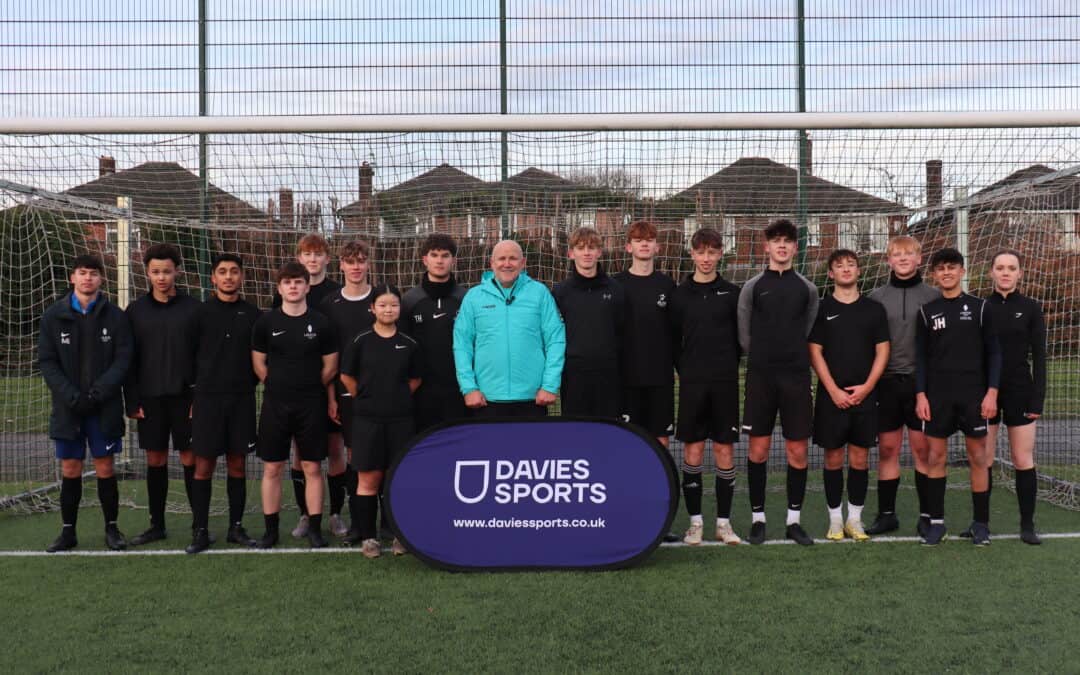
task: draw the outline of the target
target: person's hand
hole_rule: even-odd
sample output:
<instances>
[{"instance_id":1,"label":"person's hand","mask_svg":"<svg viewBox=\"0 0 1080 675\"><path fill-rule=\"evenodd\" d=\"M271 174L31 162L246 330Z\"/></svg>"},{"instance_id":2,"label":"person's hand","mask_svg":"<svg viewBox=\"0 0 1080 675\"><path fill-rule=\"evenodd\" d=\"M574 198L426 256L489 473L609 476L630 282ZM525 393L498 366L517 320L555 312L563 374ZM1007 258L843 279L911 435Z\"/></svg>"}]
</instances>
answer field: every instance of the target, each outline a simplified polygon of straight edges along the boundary
<instances>
[{"instance_id":1,"label":"person's hand","mask_svg":"<svg viewBox=\"0 0 1080 675\"><path fill-rule=\"evenodd\" d=\"M553 404L557 399L556 395L541 388L537 392L535 398L535 403L536 405L545 407Z\"/></svg>"},{"instance_id":2,"label":"person's hand","mask_svg":"<svg viewBox=\"0 0 1080 675\"><path fill-rule=\"evenodd\" d=\"M339 407L335 397L331 395L328 399L328 416L330 420L337 424L341 424Z\"/></svg>"},{"instance_id":3,"label":"person's hand","mask_svg":"<svg viewBox=\"0 0 1080 675\"><path fill-rule=\"evenodd\" d=\"M470 409L477 409L487 406L487 401L483 394L477 389L466 394L464 398L465 406Z\"/></svg>"},{"instance_id":4,"label":"person's hand","mask_svg":"<svg viewBox=\"0 0 1080 675\"><path fill-rule=\"evenodd\" d=\"M998 413L997 394L997 390L989 390L982 400L980 410L982 417L986 419L992 418Z\"/></svg>"},{"instance_id":5,"label":"person's hand","mask_svg":"<svg viewBox=\"0 0 1080 675\"><path fill-rule=\"evenodd\" d=\"M135 411L137 412L127 415L131 419L145 419L145 414L143 409L141 406Z\"/></svg>"},{"instance_id":6,"label":"person's hand","mask_svg":"<svg viewBox=\"0 0 1080 675\"><path fill-rule=\"evenodd\" d=\"M849 395L851 403L854 406L860 405L872 391L874 389L865 383L864 384L847 387L845 389Z\"/></svg>"},{"instance_id":7,"label":"person's hand","mask_svg":"<svg viewBox=\"0 0 1080 675\"><path fill-rule=\"evenodd\" d=\"M850 396L845 390L838 387L835 387L827 391L830 397L835 406L840 409L847 409L853 405Z\"/></svg>"},{"instance_id":8,"label":"person's hand","mask_svg":"<svg viewBox=\"0 0 1080 675\"><path fill-rule=\"evenodd\" d=\"M923 393L916 393L916 404L915 408L916 416L921 420L926 421L930 421L931 417L930 412L930 405L927 396Z\"/></svg>"},{"instance_id":9,"label":"person's hand","mask_svg":"<svg viewBox=\"0 0 1080 675\"><path fill-rule=\"evenodd\" d=\"M94 413L99 409L100 403L92 394L82 393L76 400L74 407L74 411L81 416L89 415Z\"/></svg>"}]
</instances>

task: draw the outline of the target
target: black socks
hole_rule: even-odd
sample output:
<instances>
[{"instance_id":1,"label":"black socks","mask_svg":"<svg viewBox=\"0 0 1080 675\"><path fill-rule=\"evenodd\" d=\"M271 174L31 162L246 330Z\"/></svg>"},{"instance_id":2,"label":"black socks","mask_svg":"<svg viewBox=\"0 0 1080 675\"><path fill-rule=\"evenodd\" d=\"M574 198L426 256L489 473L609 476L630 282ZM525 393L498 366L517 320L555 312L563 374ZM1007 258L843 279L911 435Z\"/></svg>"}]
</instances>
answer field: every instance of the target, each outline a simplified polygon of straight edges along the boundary
<instances>
[{"instance_id":1,"label":"black socks","mask_svg":"<svg viewBox=\"0 0 1080 675\"><path fill-rule=\"evenodd\" d=\"M765 502L765 495L767 480L767 462L754 462L748 459L747 463L748 475L748 482L750 501L752 512L764 512Z\"/></svg>"},{"instance_id":2,"label":"black socks","mask_svg":"<svg viewBox=\"0 0 1080 675\"><path fill-rule=\"evenodd\" d=\"M149 514L152 527L165 529L165 509L168 492L168 471L167 466L148 466L146 479L147 483Z\"/></svg>"},{"instance_id":3,"label":"black socks","mask_svg":"<svg viewBox=\"0 0 1080 675\"><path fill-rule=\"evenodd\" d=\"M99 499L106 525L115 525L118 517L119 499L117 478L113 476L108 478L98 478L97 483Z\"/></svg>"},{"instance_id":4,"label":"black socks","mask_svg":"<svg viewBox=\"0 0 1080 675\"><path fill-rule=\"evenodd\" d=\"M1020 514L1021 529L1033 529L1034 523L1034 516L1037 494L1037 479L1035 467L1030 469L1015 471L1015 483Z\"/></svg>"},{"instance_id":5,"label":"black socks","mask_svg":"<svg viewBox=\"0 0 1080 675\"><path fill-rule=\"evenodd\" d=\"M240 524L246 507L246 478L242 477L227 477L227 492L229 507L229 520L230 526Z\"/></svg>"},{"instance_id":6,"label":"black socks","mask_svg":"<svg viewBox=\"0 0 1080 675\"><path fill-rule=\"evenodd\" d=\"M702 511L701 507L703 487L702 484L702 465L694 466L684 463L682 469L682 489L687 511L689 515L700 515Z\"/></svg>"},{"instance_id":7,"label":"black socks","mask_svg":"<svg viewBox=\"0 0 1080 675\"><path fill-rule=\"evenodd\" d=\"M715 481L715 487L717 506L717 518L730 518L730 516L735 485L735 471L734 467L726 468L721 468L717 467Z\"/></svg>"},{"instance_id":8,"label":"black socks","mask_svg":"<svg viewBox=\"0 0 1080 675\"><path fill-rule=\"evenodd\" d=\"M886 480L878 480L878 512L884 514L895 513L896 509L896 501L900 478ZM916 485L918 491L918 478L920 474L916 471Z\"/></svg>"},{"instance_id":9,"label":"black socks","mask_svg":"<svg viewBox=\"0 0 1080 675\"><path fill-rule=\"evenodd\" d=\"M81 501L82 491L82 478L68 478L64 477L61 483L60 500L62 520L64 526L74 529L77 523L79 505Z\"/></svg>"}]
</instances>

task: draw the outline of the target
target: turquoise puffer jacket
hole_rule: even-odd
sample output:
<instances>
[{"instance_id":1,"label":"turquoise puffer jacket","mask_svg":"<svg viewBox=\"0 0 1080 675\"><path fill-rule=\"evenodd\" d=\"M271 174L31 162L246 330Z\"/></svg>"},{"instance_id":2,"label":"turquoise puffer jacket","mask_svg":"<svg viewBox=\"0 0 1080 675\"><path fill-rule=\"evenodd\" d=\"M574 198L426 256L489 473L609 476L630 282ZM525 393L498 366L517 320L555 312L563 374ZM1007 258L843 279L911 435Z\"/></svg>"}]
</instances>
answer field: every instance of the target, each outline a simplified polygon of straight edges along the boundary
<instances>
[{"instance_id":1,"label":"turquoise puffer jacket","mask_svg":"<svg viewBox=\"0 0 1080 675\"><path fill-rule=\"evenodd\" d=\"M480 284L470 289L464 297L454 324L453 347L457 379L463 395L479 389L488 401L507 402L533 400L539 388L557 395L560 385L565 353L565 329L553 297L545 285L532 279L523 271L510 289L505 289L496 280L492 271L484 272Z\"/></svg>"}]
</instances>

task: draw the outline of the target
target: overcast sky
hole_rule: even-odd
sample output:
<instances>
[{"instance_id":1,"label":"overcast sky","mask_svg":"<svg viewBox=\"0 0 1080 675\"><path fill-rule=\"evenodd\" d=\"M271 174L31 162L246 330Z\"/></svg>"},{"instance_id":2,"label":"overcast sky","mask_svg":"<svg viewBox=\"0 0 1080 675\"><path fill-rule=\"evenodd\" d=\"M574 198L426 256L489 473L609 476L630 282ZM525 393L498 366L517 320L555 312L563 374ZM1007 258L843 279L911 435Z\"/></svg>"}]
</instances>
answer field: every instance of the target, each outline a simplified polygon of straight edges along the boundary
<instances>
[{"instance_id":1,"label":"overcast sky","mask_svg":"<svg viewBox=\"0 0 1080 675\"><path fill-rule=\"evenodd\" d=\"M208 0L209 114L222 115L499 112L499 25L497 0L442 0L259 2ZM798 110L795 0L508 0L508 112L769 112ZM1068 0L999 0L872 2L856 0L806 0L807 109L813 111L940 111L1080 108L1080 3ZM195 0L1 0L0 18L0 115L9 116L193 115L198 113L198 26ZM499 178L499 140L496 134L216 138L212 180L261 207L278 186L294 187L303 197L336 197L344 204L356 197L356 167L365 159L377 164L376 189L386 189L445 160L488 181ZM1080 162L1076 132L1071 130L820 132L813 135L816 174L882 196L920 204L925 160L943 158L947 185L976 189L1036 161L1060 168ZM631 171L657 197L684 188L743 156L764 156L793 165L798 159L793 133L698 133L674 134L516 134L511 137L511 172L535 164L563 174L611 167ZM170 160L197 169L195 137L144 143L145 139L11 139L0 168L4 177L60 190L94 178L98 154L114 154L121 169L147 160Z\"/></svg>"}]
</instances>

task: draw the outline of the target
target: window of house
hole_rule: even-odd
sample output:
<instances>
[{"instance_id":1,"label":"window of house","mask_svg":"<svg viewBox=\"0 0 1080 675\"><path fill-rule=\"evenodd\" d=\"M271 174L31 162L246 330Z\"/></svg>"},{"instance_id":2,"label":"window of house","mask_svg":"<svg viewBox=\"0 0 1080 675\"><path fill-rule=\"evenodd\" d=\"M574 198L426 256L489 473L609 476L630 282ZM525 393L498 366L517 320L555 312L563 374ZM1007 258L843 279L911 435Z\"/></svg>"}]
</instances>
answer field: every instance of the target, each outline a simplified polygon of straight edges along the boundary
<instances>
[{"instance_id":1,"label":"window of house","mask_svg":"<svg viewBox=\"0 0 1080 675\"><path fill-rule=\"evenodd\" d=\"M684 219L684 241L686 246L689 247L689 243L693 235L700 227L697 218L694 216L689 216Z\"/></svg>"},{"instance_id":2,"label":"window of house","mask_svg":"<svg viewBox=\"0 0 1080 675\"><path fill-rule=\"evenodd\" d=\"M858 252L859 248L859 230L857 225L854 221L848 220L844 220L837 223L837 248L847 249Z\"/></svg>"},{"instance_id":3,"label":"window of house","mask_svg":"<svg viewBox=\"0 0 1080 675\"><path fill-rule=\"evenodd\" d=\"M807 220L807 237L806 246L821 246L821 225L819 217L809 217Z\"/></svg>"},{"instance_id":4,"label":"window of house","mask_svg":"<svg viewBox=\"0 0 1080 675\"><path fill-rule=\"evenodd\" d=\"M877 253L886 251L889 237L889 228L887 216L873 216L868 219L869 246L868 251Z\"/></svg>"},{"instance_id":5,"label":"window of house","mask_svg":"<svg viewBox=\"0 0 1080 675\"><path fill-rule=\"evenodd\" d=\"M724 253L728 255L733 255L737 254L737 234L735 218L730 216L725 216L721 226L722 244Z\"/></svg>"},{"instance_id":6,"label":"window of house","mask_svg":"<svg viewBox=\"0 0 1080 675\"><path fill-rule=\"evenodd\" d=\"M1058 226L1061 233L1063 247L1069 250L1074 251L1080 250L1080 227L1078 224L1080 213L1075 212L1057 213Z\"/></svg>"}]
</instances>

